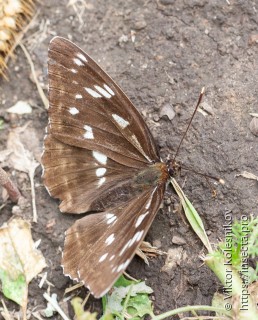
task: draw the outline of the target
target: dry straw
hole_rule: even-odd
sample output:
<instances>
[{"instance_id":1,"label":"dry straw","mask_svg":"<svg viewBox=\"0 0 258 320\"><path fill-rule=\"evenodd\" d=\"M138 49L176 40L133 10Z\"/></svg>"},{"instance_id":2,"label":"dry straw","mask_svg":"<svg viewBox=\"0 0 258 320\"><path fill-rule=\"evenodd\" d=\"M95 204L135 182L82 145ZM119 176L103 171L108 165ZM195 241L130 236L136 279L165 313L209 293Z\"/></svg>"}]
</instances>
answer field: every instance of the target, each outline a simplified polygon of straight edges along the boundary
<instances>
[{"instance_id":1,"label":"dry straw","mask_svg":"<svg viewBox=\"0 0 258 320\"><path fill-rule=\"evenodd\" d=\"M0 76L6 76L5 71L7 67L7 60L11 57L16 46L20 35L30 20L34 12L34 6L35 0L0 0Z\"/></svg>"}]
</instances>

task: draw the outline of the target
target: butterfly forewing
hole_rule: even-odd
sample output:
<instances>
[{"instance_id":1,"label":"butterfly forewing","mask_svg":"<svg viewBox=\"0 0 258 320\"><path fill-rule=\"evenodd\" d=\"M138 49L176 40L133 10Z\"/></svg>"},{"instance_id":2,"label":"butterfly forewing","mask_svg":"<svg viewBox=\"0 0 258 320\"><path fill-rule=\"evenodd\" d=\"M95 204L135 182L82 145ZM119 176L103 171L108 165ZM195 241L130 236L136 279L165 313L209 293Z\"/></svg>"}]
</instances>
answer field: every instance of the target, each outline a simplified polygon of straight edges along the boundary
<instances>
[{"instance_id":1,"label":"butterfly forewing","mask_svg":"<svg viewBox=\"0 0 258 320\"><path fill-rule=\"evenodd\" d=\"M65 39L57 37L51 41L49 49L49 89L50 111L50 132L61 141L80 147L95 150L97 145L98 150L106 154L117 161L121 160L116 154L124 155L136 160L146 162L158 161L159 159L157 148L148 128L139 113L127 97L108 75L84 52L77 46ZM91 114L89 117L88 109ZM55 125L53 129L53 121ZM141 165L137 163L135 166Z\"/></svg>"},{"instance_id":2,"label":"butterfly forewing","mask_svg":"<svg viewBox=\"0 0 258 320\"><path fill-rule=\"evenodd\" d=\"M153 137L141 116L127 97L108 75L81 49L66 39L56 37L51 42L49 49L49 120L42 159L44 182L50 194L61 200L60 208L62 212L80 213L91 211L98 211L79 220L67 231L63 256L64 272L72 278L83 281L95 296L102 296L129 264L137 248L146 234L160 205L168 176L167 166L160 162L159 155Z\"/></svg>"},{"instance_id":3,"label":"butterfly forewing","mask_svg":"<svg viewBox=\"0 0 258 320\"><path fill-rule=\"evenodd\" d=\"M126 268L129 264L137 248L143 239L149 227L152 222L159 207L164 193L164 185L154 189L150 189L143 192L139 198L134 198L122 205L103 212L87 216L79 220L67 231L66 236L63 259L64 273L85 283L85 284L96 297L100 297L108 291L117 278Z\"/></svg>"}]
</instances>

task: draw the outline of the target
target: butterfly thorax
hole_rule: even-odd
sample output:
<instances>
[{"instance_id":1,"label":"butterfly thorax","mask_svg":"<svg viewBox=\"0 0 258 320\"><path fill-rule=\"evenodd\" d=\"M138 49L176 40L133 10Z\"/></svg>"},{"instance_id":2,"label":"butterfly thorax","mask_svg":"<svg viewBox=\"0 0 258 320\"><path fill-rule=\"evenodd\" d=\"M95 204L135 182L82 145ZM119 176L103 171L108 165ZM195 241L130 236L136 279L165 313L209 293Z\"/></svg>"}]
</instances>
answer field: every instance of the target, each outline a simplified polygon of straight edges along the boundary
<instances>
[{"instance_id":1,"label":"butterfly thorax","mask_svg":"<svg viewBox=\"0 0 258 320\"><path fill-rule=\"evenodd\" d=\"M134 181L136 185L143 187L156 186L154 185L165 183L169 176L167 167L166 163L158 162L154 164L149 166L148 167L143 169L134 177Z\"/></svg>"}]
</instances>

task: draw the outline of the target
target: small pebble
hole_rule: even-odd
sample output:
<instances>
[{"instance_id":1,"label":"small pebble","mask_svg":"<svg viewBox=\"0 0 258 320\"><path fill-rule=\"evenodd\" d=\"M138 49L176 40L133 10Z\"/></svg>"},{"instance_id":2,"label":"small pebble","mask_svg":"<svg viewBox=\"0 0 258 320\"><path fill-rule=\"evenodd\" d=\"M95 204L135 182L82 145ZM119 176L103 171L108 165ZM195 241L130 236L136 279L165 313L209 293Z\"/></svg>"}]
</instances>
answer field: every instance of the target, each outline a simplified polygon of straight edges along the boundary
<instances>
[{"instance_id":1,"label":"small pebble","mask_svg":"<svg viewBox=\"0 0 258 320\"><path fill-rule=\"evenodd\" d=\"M201 108L209 114L212 115L214 115L214 112L212 106L206 101L205 101L201 103Z\"/></svg>"},{"instance_id":2,"label":"small pebble","mask_svg":"<svg viewBox=\"0 0 258 320\"><path fill-rule=\"evenodd\" d=\"M255 117L251 120L250 125L250 127L249 125L250 130L252 133L253 134L256 136L258 136L258 118L256 117Z\"/></svg>"},{"instance_id":3,"label":"small pebble","mask_svg":"<svg viewBox=\"0 0 258 320\"><path fill-rule=\"evenodd\" d=\"M165 117L163 116L167 116L171 121L175 116L175 112L172 105L170 104L165 104L161 109L159 113L160 118Z\"/></svg>"},{"instance_id":4,"label":"small pebble","mask_svg":"<svg viewBox=\"0 0 258 320\"><path fill-rule=\"evenodd\" d=\"M169 5L174 4L175 0L160 0L160 3L163 5Z\"/></svg>"},{"instance_id":5,"label":"small pebble","mask_svg":"<svg viewBox=\"0 0 258 320\"><path fill-rule=\"evenodd\" d=\"M153 120L156 122L160 121L159 120L159 116L156 114L153 115Z\"/></svg>"},{"instance_id":6,"label":"small pebble","mask_svg":"<svg viewBox=\"0 0 258 320\"><path fill-rule=\"evenodd\" d=\"M157 239L153 241L153 246L159 248L157 249L161 248L161 244L162 246L161 241L162 240Z\"/></svg>"},{"instance_id":7,"label":"small pebble","mask_svg":"<svg viewBox=\"0 0 258 320\"><path fill-rule=\"evenodd\" d=\"M142 21L136 21L134 25L134 29L136 30L140 30L145 28L147 26L147 22L146 24L145 20L140 20Z\"/></svg>"},{"instance_id":8,"label":"small pebble","mask_svg":"<svg viewBox=\"0 0 258 320\"><path fill-rule=\"evenodd\" d=\"M186 242L184 238L177 236L173 236L172 241L172 243L179 245L187 244L186 243Z\"/></svg>"}]
</instances>

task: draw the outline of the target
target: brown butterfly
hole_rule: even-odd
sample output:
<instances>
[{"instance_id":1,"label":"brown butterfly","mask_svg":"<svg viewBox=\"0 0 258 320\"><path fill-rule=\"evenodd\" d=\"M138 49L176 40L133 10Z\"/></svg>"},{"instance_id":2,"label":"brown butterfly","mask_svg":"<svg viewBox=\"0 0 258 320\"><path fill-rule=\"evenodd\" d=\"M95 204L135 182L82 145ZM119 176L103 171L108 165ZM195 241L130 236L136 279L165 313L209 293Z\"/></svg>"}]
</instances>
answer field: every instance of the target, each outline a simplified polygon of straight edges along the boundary
<instances>
[{"instance_id":1,"label":"brown butterfly","mask_svg":"<svg viewBox=\"0 0 258 320\"><path fill-rule=\"evenodd\" d=\"M49 77L49 120L42 158L44 183L50 195L61 200L60 208L61 212L76 213L95 212L76 221L66 233L62 263L65 274L84 283L96 298L103 296L130 263L138 247L144 238L160 206L164 193L166 183L173 172L173 160L165 163L161 160L154 140L145 122L132 103L108 75L83 51L73 43L61 37L56 37L50 42L48 67Z\"/></svg>"}]
</instances>

